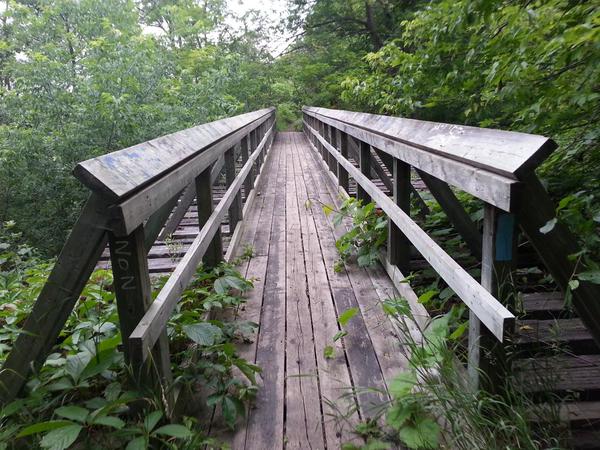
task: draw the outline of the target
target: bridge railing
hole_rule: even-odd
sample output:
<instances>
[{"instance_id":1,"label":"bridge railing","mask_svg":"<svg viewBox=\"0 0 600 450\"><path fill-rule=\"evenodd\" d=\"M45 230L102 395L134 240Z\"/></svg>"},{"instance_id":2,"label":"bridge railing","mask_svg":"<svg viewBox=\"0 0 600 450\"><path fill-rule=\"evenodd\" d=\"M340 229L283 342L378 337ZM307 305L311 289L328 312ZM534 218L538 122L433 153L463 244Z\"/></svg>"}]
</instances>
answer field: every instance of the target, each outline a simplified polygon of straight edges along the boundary
<instances>
[{"instance_id":1,"label":"bridge railing","mask_svg":"<svg viewBox=\"0 0 600 450\"><path fill-rule=\"evenodd\" d=\"M517 241L516 216L518 212L519 223L553 273L564 271L569 248L557 247L538 231L554 213L524 206L525 201L547 205L549 200L533 171L557 146L546 137L520 133L444 124L322 108L303 107L304 130L310 142L321 155L343 190L349 191L349 176L356 181L358 199L376 202L390 220L387 251L383 261L390 276L398 282L410 272L410 245L415 248L469 309L469 372L475 385L479 385L479 373L489 371L490 360L484 355L491 352L510 335L515 326L515 317L511 311L505 286L510 284L510 272L514 266ZM438 245L410 216L410 195L418 197L411 183L411 170L416 171L473 253L482 259L481 282L477 281ZM449 186L465 191L484 202L483 233L473 222ZM414 309L427 315L410 288L405 284L396 284ZM389 197L371 179L380 178L393 195ZM552 253L560 252L564 255L559 265ZM526 198L527 192L535 192L535 198ZM358 163L357 168L350 159Z\"/></svg>"},{"instance_id":2,"label":"bridge railing","mask_svg":"<svg viewBox=\"0 0 600 450\"><path fill-rule=\"evenodd\" d=\"M217 265L223 258L220 230L221 223L228 214L231 237L230 249L241 232L244 211L255 196L254 186L274 136L275 116L273 107L197 126L80 163L75 169L74 175L91 190L91 195L73 229L13 348L0 372L0 402L5 403L16 396L26 381L32 365L39 368L54 345L65 323L108 242L122 339L126 361L131 365L134 377L143 384L171 381L168 344L165 327L173 309L202 260L209 265ZM147 258L147 253L165 226L173 227L173 216L188 208L193 198L197 199L199 233L153 302ZM213 209L212 183L224 166L227 191ZM237 158L241 157L241 169L237 170ZM244 190L246 202L242 204L242 186Z\"/></svg>"}]
</instances>

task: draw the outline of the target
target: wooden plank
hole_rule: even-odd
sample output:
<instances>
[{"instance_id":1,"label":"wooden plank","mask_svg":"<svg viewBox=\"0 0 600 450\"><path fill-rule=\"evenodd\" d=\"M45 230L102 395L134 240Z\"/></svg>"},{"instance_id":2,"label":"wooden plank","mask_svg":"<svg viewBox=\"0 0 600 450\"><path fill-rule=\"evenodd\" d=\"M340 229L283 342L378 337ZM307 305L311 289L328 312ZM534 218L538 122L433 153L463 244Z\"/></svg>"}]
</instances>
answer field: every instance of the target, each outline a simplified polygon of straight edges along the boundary
<instances>
[{"instance_id":1,"label":"wooden plank","mask_svg":"<svg viewBox=\"0 0 600 450\"><path fill-rule=\"evenodd\" d=\"M339 181L339 186L346 191L348 191L349 185L348 173L341 164L337 163L337 177ZM348 157L349 144L348 141L348 135L336 129L339 134L340 138L340 151L341 155L347 159ZM307 136L309 135L307 132Z\"/></svg>"},{"instance_id":2,"label":"wooden plank","mask_svg":"<svg viewBox=\"0 0 600 450\"><path fill-rule=\"evenodd\" d=\"M363 113L312 107L303 107L303 113L314 116L323 121L332 120L364 129L371 133L412 146L415 152L429 153L448 159L453 159L506 176L514 176L537 167L557 146L552 140L545 137L517 132L439 123Z\"/></svg>"},{"instance_id":3,"label":"wooden plank","mask_svg":"<svg viewBox=\"0 0 600 450\"><path fill-rule=\"evenodd\" d=\"M519 183L514 179L481 169L463 162L442 157L433 153L421 151L417 148L406 144L345 123L319 116L319 119L335 126L343 132L353 136L359 140L365 142L382 151L440 179L506 211L512 211L515 207L516 198L518 193ZM308 126L309 132L314 132L312 127Z\"/></svg>"},{"instance_id":4,"label":"wooden plank","mask_svg":"<svg viewBox=\"0 0 600 450\"><path fill-rule=\"evenodd\" d=\"M515 361L513 365L517 384L522 391L526 392L569 391L579 391L600 390L600 355L562 355L558 356L527 358Z\"/></svg>"},{"instance_id":5,"label":"wooden plank","mask_svg":"<svg viewBox=\"0 0 600 450\"><path fill-rule=\"evenodd\" d=\"M371 150L369 144L361 141L359 144L359 165L361 173L368 179L370 179L371 167ZM362 201L364 205L371 202L371 198L368 194L366 190L357 181L357 199Z\"/></svg>"},{"instance_id":6,"label":"wooden plank","mask_svg":"<svg viewBox=\"0 0 600 450\"><path fill-rule=\"evenodd\" d=\"M384 194L364 175L319 136L316 135L323 145L327 147L350 174L385 212L449 286L499 340L502 341L505 331L514 328L514 315L509 311L478 283L438 245L403 211L389 198Z\"/></svg>"},{"instance_id":7,"label":"wooden plank","mask_svg":"<svg viewBox=\"0 0 600 450\"><path fill-rule=\"evenodd\" d=\"M160 331L165 325L173 309L181 294L193 276L197 267L208 248L209 242L216 233L225 214L263 147L259 146L251 156L238 175L235 182L231 185L203 227L186 254L178 264L176 269L165 284L146 314L130 338L132 348L137 348L144 358L148 356L148 348L152 347L156 341Z\"/></svg>"},{"instance_id":8,"label":"wooden plank","mask_svg":"<svg viewBox=\"0 0 600 450\"><path fill-rule=\"evenodd\" d=\"M284 147L286 155L286 185L285 218L286 236L284 252L279 255L280 259L285 260L286 273L285 277L286 295L286 387L285 398L286 448L324 448L319 386L314 343L315 338L312 328L312 319L307 290L306 273L299 213L298 196L296 190L296 179L300 174L293 162L291 138Z\"/></svg>"},{"instance_id":9,"label":"wooden plank","mask_svg":"<svg viewBox=\"0 0 600 450\"><path fill-rule=\"evenodd\" d=\"M332 295L338 317L349 308L357 308L360 312L355 318L349 321L345 328L348 333L343 339L354 389L358 390L356 394L361 419L371 418L377 415L379 408L386 399L386 385L378 357L363 315L363 311L357 297L361 295L373 296L372 285L370 292L360 289L354 290L350 277L356 278L356 273L351 271L336 273L334 269L334 264L339 258L335 246L335 231L319 205L312 210L316 229L321 248ZM329 192L325 180L329 173L322 164L318 164L312 155L301 159L307 192L311 200L330 202ZM374 331L379 332L376 327Z\"/></svg>"},{"instance_id":10,"label":"wooden plank","mask_svg":"<svg viewBox=\"0 0 600 450\"><path fill-rule=\"evenodd\" d=\"M260 321L261 325L256 345L256 363L263 368L262 377L263 383L255 404L257 413L251 414L248 419L245 449L279 449L284 447L285 367L285 261L281 256L284 252L286 236L285 215L286 201L285 192L287 155L281 150L281 138L276 145L273 151L281 153L279 162L281 166L278 172L275 190L275 199L268 250L267 263Z\"/></svg>"},{"instance_id":11,"label":"wooden plank","mask_svg":"<svg viewBox=\"0 0 600 450\"><path fill-rule=\"evenodd\" d=\"M239 141L247 131L246 127L242 129L186 162L178 166L163 177L137 192L132 196L115 206L112 210L116 221L113 227L113 232L120 235L125 235L129 233L174 195L189 185L195 178L212 164L229 148ZM263 139L259 147L264 146L267 139ZM125 225L117 229L121 224Z\"/></svg>"},{"instance_id":12,"label":"wooden plank","mask_svg":"<svg viewBox=\"0 0 600 450\"><path fill-rule=\"evenodd\" d=\"M147 310L152 301L152 289L147 264L144 231L144 227L140 226L132 235L125 237L116 237L109 232L109 243L113 276L122 341L126 344L131 333L135 328ZM124 345L124 354L126 363L131 365L133 380L139 385L151 389L161 386L164 392L168 391L172 381L168 341L166 329L163 329L157 343L152 350L153 358L149 364L144 364L128 346ZM153 375L158 373L158 379Z\"/></svg>"},{"instance_id":13,"label":"wooden plank","mask_svg":"<svg viewBox=\"0 0 600 450\"><path fill-rule=\"evenodd\" d=\"M523 203L518 211L519 224L529 240L534 247L557 284L563 292L567 291L569 282L576 270L575 261L569 259L569 256L578 253L580 249L575 238L568 228L559 222L554 227L551 231L544 233L539 231L549 220L555 220L555 207L544 187L534 173L529 173L521 177L524 184L524 198L529 200ZM578 288L572 291L573 298L572 303L574 308L591 332L596 343L600 346L600 294L600 286L581 280Z\"/></svg>"},{"instance_id":14,"label":"wooden plank","mask_svg":"<svg viewBox=\"0 0 600 450\"><path fill-rule=\"evenodd\" d=\"M347 395L349 387L353 385L346 362L346 353L337 351L332 358L325 358L326 347L332 344L332 337L341 330L338 326L334 302L330 289L320 243L315 224L313 208L320 208L320 205L307 204L308 195L306 175L300 162L301 158L306 158L306 143L298 135L294 135L294 148L291 154L294 160L294 170L301 227L306 273L307 290L310 302L316 359L319 373L318 378L321 396L321 409L323 413L323 424L327 448L341 448L344 443L354 442L358 444L356 437L352 432L359 421L356 400L353 395ZM340 414L344 415L345 419L339 418Z\"/></svg>"},{"instance_id":15,"label":"wooden plank","mask_svg":"<svg viewBox=\"0 0 600 450\"><path fill-rule=\"evenodd\" d=\"M0 404L6 404L16 397L25 383L33 366L38 370L55 344L61 331L91 274L107 242L106 232L108 224L107 204L93 194L87 201L64 246L22 329L0 372Z\"/></svg>"},{"instance_id":16,"label":"wooden plank","mask_svg":"<svg viewBox=\"0 0 600 450\"><path fill-rule=\"evenodd\" d=\"M201 125L165 136L118 151L79 163L74 171L75 176L91 190L114 201L130 196L150 183L156 183L157 179L171 178L169 174L176 167L193 159L203 153L219 154L217 148L227 149L240 140L243 135L258 126L273 114L274 108L269 108ZM144 164L139 163L143 157ZM193 180L191 176L187 184ZM209 162L215 162L216 157Z\"/></svg>"},{"instance_id":17,"label":"wooden plank","mask_svg":"<svg viewBox=\"0 0 600 450\"><path fill-rule=\"evenodd\" d=\"M454 227L462 237L473 255L479 260L481 257L481 235L477 227L468 214L458 199L448 185L442 181L424 172L417 170L418 174L441 207Z\"/></svg>"}]
</instances>

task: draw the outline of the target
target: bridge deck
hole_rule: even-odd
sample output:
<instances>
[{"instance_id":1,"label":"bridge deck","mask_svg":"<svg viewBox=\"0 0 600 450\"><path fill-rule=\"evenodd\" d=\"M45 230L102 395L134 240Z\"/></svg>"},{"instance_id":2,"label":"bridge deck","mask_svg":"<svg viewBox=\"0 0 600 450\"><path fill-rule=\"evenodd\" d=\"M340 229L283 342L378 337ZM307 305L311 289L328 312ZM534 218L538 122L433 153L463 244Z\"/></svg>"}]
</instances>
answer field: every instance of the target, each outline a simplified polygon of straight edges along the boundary
<instances>
[{"instance_id":1,"label":"bridge deck","mask_svg":"<svg viewBox=\"0 0 600 450\"><path fill-rule=\"evenodd\" d=\"M385 272L379 268L365 270L353 266L337 274L333 269L337 256L334 242L341 232L323 212L321 204L333 204L339 201L336 187L302 133L279 133L272 148L259 189L260 194L249 215L240 246L253 245L254 255L241 269L247 277L255 279L255 286L245 307L237 312L237 320L250 320L260 324L256 340L241 347L242 356L262 367L261 382L256 404L247 421L233 435L227 436L235 449L259 449L294 448L339 448L341 443L352 440L351 430L360 417L369 417L387 397L386 383L404 367L405 361L391 322L382 312L379 303L397 294ZM340 331L336 317L352 306L360 311L346 326L347 336L341 341L333 342L334 335ZM222 436L223 423L215 417L211 432ZM352 395L352 388L374 388L378 390ZM335 356L325 358L325 347L335 346Z\"/></svg>"}]
</instances>

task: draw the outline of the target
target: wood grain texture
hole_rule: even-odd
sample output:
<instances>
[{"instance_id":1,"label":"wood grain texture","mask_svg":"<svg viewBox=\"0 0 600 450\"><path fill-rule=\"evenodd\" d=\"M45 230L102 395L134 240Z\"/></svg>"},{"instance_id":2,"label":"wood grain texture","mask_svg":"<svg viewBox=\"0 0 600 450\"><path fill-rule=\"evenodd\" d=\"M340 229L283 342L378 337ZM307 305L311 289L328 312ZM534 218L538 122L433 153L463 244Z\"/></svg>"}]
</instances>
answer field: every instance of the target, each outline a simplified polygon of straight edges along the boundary
<instances>
[{"instance_id":1,"label":"wood grain texture","mask_svg":"<svg viewBox=\"0 0 600 450\"><path fill-rule=\"evenodd\" d=\"M502 175L515 177L519 172L536 168L557 146L551 139L541 136L522 133L432 122L324 108L304 107L303 111L322 120L326 118L349 124L414 147L416 151L423 151L464 162L470 165L483 168Z\"/></svg>"},{"instance_id":2,"label":"wood grain texture","mask_svg":"<svg viewBox=\"0 0 600 450\"><path fill-rule=\"evenodd\" d=\"M230 147L241 139L244 134L260 125L273 113L274 107L200 125L124 149L79 163L74 171L75 176L91 190L112 200L122 199L131 195L145 186L166 175L178 166L188 161L218 143L224 143L224 147Z\"/></svg>"},{"instance_id":3,"label":"wood grain texture","mask_svg":"<svg viewBox=\"0 0 600 450\"><path fill-rule=\"evenodd\" d=\"M458 160L449 158L437 153L430 152L380 134L374 133L368 129L334 119L321 115L317 115L320 122L332 125L362 142L365 142L382 151L442 180L506 211L514 210L518 196L519 182L515 179L506 175L501 175L492 171ZM313 128L308 126L309 130Z\"/></svg>"}]
</instances>

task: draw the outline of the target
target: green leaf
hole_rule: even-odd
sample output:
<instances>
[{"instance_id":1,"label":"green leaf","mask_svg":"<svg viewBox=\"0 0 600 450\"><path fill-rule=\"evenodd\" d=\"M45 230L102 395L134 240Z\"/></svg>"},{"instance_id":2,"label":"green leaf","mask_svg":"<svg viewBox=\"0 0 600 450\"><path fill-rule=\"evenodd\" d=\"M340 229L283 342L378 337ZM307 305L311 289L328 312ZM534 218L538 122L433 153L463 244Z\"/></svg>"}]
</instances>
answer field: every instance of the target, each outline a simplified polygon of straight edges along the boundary
<instances>
[{"instance_id":1,"label":"green leaf","mask_svg":"<svg viewBox=\"0 0 600 450\"><path fill-rule=\"evenodd\" d=\"M53 421L49 421L37 423L26 427L17 435L18 438L56 429L75 424L71 421L59 420L55 420Z\"/></svg>"},{"instance_id":2,"label":"green leaf","mask_svg":"<svg viewBox=\"0 0 600 450\"><path fill-rule=\"evenodd\" d=\"M188 428L182 425L174 424L168 424L157 429L154 433L157 434L164 435L177 438L183 438L181 439L187 438L192 436L193 434Z\"/></svg>"},{"instance_id":3,"label":"green leaf","mask_svg":"<svg viewBox=\"0 0 600 450\"><path fill-rule=\"evenodd\" d=\"M326 346L323 351L325 359L333 359L335 356L335 350L333 346Z\"/></svg>"},{"instance_id":4,"label":"green leaf","mask_svg":"<svg viewBox=\"0 0 600 450\"><path fill-rule=\"evenodd\" d=\"M570 289L573 290L577 289L579 286L579 280L575 279L571 279L568 284Z\"/></svg>"},{"instance_id":5,"label":"green leaf","mask_svg":"<svg viewBox=\"0 0 600 450\"><path fill-rule=\"evenodd\" d=\"M76 440L83 427L80 425L74 424L53 430L46 434L42 439L40 444L42 448L45 448L51 450L63 450L69 448Z\"/></svg>"},{"instance_id":6,"label":"green leaf","mask_svg":"<svg viewBox=\"0 0 600 450\"><path fill-rule=\"evenodd\" d=\"M84 423L89 413L89 411L85 408L77 406L66 406L55 409L55 413L59 416L79 422Z\"/></svg>"},{"instance_id":7,"label":"green leaf","mask_svg":"<svg viewBox=\"0 0 600 450\"><path fill-rule=\"evenodd\" d=\"M212 324L204 322L190 325L184 325L182 328L183 332L193 341L200 345L206 346L210 346L214 345L222 340L223 336L222 330L218 327Z\"/></svg>"},{"instance_id":8,"label":"green leaf","mask_svg":"<svg viewBox=\"0 0 600 450\"><path fill-rule=\"evenodd\" d=\"M547 221L547 223L543 226L538 230L543 234L546 234L552 231L557 223L557 218L554 218Z\"/></svg>"},{"instance_id":9,"label":"green leaf","mask_svg":"<svg viewBox=\"0 0 600 450\"><path fill-rule=\"evenodd\" d=\"M415 422L414 425L402 427L399 433L400 438L409 448L416 449L433 449L438 448L439 428L438 424L429 418L422 418Z\"/></svg>"},{"instance_id":10,"label":"green leaf","mask_svg":"<svg viewBox=\"0 0 600 450\"><path fill-rule=\"evenodd\" d=\"M336 342L348 334L346 331L340 331L333 336L333 341Z\"/></svg>"},{"instance_id":11,"label":"green leaf","mask_svg":"<svg viewBox=\"0 0 600 450\"><path fill-rule=\"evenodd\" d=\"M127 445L125 450L146 450L148 447L145 436L140 436L130 441Z\"/></svg>"},{"instance_id":12,"label":"green leaf","mask_svg":"<svg viewBox=\"0 0 600 450\"><path fill-rule=\"evenodd\" d=\"M328 216L333 212L336 210L331 206L329 205L324 205L323 204L322 209L326 216Z\"/></svg>"},{"instance_id":13,"label":"green leaf","mask_svg":"<svg viewBox=\"0 0 600 450\"><path fill-rule=\"evenodd\" d=\"M245 412L245 408L242 402L237 398L230 396L225 396L223 404L223 415L229 427L233 429L238 417L242 417Z\"/></svg>"},{"instance_id":14,"label":"green leaf","mask_svg":"<svg viewBox=\"0 0 600 450\"><path fill-rule=\"evenodd\" d=\"M390 392L394 398L401 398L411 393L413 388L416 383L416 375L412 372L402 372L394 378L390 384L389 388Z\"/></svg>"},{"instance_id":15,"label":"green leaf","mask_svg":"<svg viewBox=\"0 0 600 450\"><path fill-rule=\"evenodd\" d=\"M161 419L163 415L164 414L160 411L153 411L144 418L144 427L147 432L151 432L157 424Z\"/></svg>"},{"instance_id":16,"label":"green leaf","mask_svg":"<svg viewBox=\"0 0 600 450\"><path fill-rule=\"evenodd\" d=\"M389 409L386 418L388 425L396 430L399 430L410 416L413 410L410 406L402 402L396 403Z\"/></svg>"},{"instance_id":17,"label":"green leaf","mask_svg":"<svg viewBox=\"0 0 600 450\"><path fill-rule=\"evenodd\" d=\"M114 428L119 429L123 428L125 426L125 422L119 418L114 416L101 416L93 420L93 424L106 426Z\"/></svg>"},{"instance_id":18,"label":"green leaf","mask_svg":"<svg viewBox=\"0 0 600 450\"><path fill-rule=\"evenodd\" d=\"M427 305L429 302L438 292L437 290L429 290L419 296L418 301L418 302L422 304Z\"/></svg>"},{"instance_id":19,"label":"green leaf","mask_svg":"<svg viewBox=\"0 0 600 450\"><path fill-rule=\"evenodd\" d=\"M600 270L596 270L592 271L589 271L583 272L577 275L578 278L583 281L587 281L596 284L600 284Z\"/></svg>"},{"instance_id":20,"label":"green leaf","mask_svg":"<svg viewBox=\"0 0 600 450\"><path fill-rule=\"evenodd\" d=\"M360 310L356 307L352 307L344 311L338 318L339 323L342 327L346 326L350 319L352 319L359 311Z\"/></svg>"}]
</instances>

